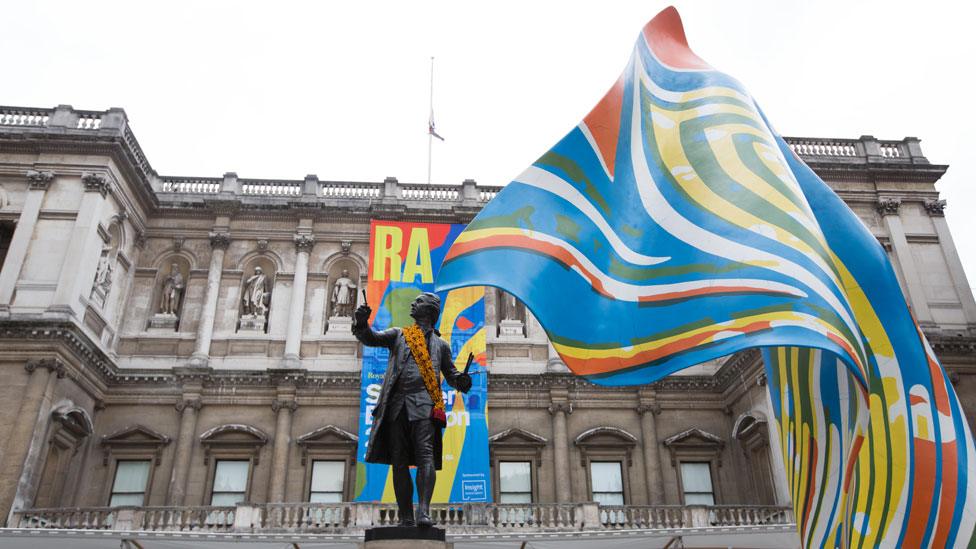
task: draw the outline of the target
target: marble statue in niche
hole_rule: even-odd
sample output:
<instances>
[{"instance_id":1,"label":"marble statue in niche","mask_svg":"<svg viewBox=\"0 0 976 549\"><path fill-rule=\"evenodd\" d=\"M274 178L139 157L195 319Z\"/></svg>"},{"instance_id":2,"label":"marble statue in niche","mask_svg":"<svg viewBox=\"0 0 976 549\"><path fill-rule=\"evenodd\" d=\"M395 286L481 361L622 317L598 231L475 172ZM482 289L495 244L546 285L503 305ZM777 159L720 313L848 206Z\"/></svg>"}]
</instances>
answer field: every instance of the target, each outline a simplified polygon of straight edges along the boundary
<instances>
[{"instance_id":1,"label":"marble statue in niche","mask_svg":"<svg viewBox=\"0 0 976 549\"><path fill-rule=\"evenodd\" d=\"M355 291L357 287L353 280L349 278L349 270L343 269L340 276L334 283L331 299L331 308L334 317L351 317L353 307L356 301L356 295Z\"/></svg>"},{"instance_id":2,"label":"marble statue in niche","mask_svg":"<svg viewBox=\"0 0 976 549\"><path fill-rule=\"evenodd\" d=\"M242 310L240 320L240 331L259 332L266 332L268 309L271 297L270 281L260 266L255 266L252 275L246 279L243 290L242 301Z\"/></svg>"},{"instance_id":3,"label":"marble statue in niche","mask_svg":"<svg viewBox=\"0 0 976 549\"><path fill-rule=\"evenodd\" d=\"M525 336L523 316L519 302L515 296L506 292L499 291L499 299L501 306L501 319L498 326L500 338L524 338Z\"/></svg>"},{"instance_id":4,"label":"marble statue in niche","mask_svg":"<svg viewBox=\"0 0 976 549\"><path fill-rule=\"evenodd\" d=\"M244 294L242 299L244 315L265 317L267 312L267 307L270 300L270 291L267 277L260 266L256 266L253 273L245 283Z\"/></svg>"},{"instance_id":5,"label":"marble statue in niche","mask_svg":"<svg viewBox=\"0 0 976 549\"><path fill-rule=\"evenodd\" d=\"M112 282L112 248L106 245L102 250L98 263L95 277L91 293L91 297L97 301L103 307L111 288Z\"/></svg>"},{"instance_id":6,"label":"marble statue in niche","mask_svg":"<svg viewBox=\"0 0 976 549\"><path fill-rule=\"evenodd\" d=\"M170 274L164 279L161 298L160 310L161 314L177 316L181 298L185 287L185 282L177 264L173 263L171 266Z\"/></svg>"}]
</instances>

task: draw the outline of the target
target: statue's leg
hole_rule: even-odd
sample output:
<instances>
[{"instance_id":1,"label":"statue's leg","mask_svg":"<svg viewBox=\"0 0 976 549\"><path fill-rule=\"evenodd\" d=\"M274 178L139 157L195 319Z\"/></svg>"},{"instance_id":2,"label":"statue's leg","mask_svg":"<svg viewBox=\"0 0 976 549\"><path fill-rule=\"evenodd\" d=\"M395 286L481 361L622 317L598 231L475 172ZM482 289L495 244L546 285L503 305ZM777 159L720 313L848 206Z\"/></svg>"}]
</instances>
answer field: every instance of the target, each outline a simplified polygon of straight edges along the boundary
<instances>
[{"instance_id":1,"label":"statue's leg","mask_svg":"<svg viewBox=\"0 0 976 549\"><path fill-rule=\"evenodd\" d=\"M429 419L412 422L411 429L415 446L415 454L417 461L417 478L418 500L417 525L421 527L431 527L434 523L430 515L430 504L436 481L436 469L434 461L433 450L434 422Z\"/></svg>"},{"instance_id":2,"label":"statue's leg","mask_svg":"<svg viewBox=\"0 0 976 549\"><path fill-rule=\"evenodd\" d=\"M388 440L391 446L393 485L398 508L400 526L415 526L413 503L413 482L409 473L409 433L410 425L406 418L406 411L402 410L389 427L389 436Z\"/></svg>"}]
</instances>

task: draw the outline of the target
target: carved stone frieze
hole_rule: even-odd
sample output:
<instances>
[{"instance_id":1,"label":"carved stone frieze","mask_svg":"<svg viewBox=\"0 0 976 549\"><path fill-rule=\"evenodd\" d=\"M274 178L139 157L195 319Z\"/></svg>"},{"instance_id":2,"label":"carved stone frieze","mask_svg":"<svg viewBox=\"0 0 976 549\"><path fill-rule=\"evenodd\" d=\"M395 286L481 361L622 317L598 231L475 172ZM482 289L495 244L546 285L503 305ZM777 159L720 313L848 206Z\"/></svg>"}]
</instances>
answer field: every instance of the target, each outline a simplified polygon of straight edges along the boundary
<instances>
[{"instance_id":1,"label":"carved stone frieze","mask_svg":"<svg viewBox=\"0 0 976 549\"><path fill-rule=\"evenodd\" d=\"M64 378L66 374L65 364L59 358L44 358L40 359L29 359L25 365L25 369L30 375L39 368L47 369L52 373L56 374L57 378Z\"/></svg>"},{"instance_id":2,"label":"carved stone frieze","mask_svg":"<svg viewBox=\"0 0 976 549\"><path fill-rule=\"evenodd\" d=\"M209 235L210 244L212 248L217 249L226 250L229 246L231 239L229 233L223 232L211 232Z\"/></svg>"},{"instance_id":3,"label":"carved stone frieze","mask_svg":"<svg viewBox=\"0 0 976 549\"><path fill-rule=\"evenodd\" d=\"M54 172L48 171L28 170L26 173L29 189L34 190L46 190L54 178Z\"/></svg>"},{"instance_id":4,"label":"carved stone frieze","mask_svg":"<svg viewBox=\"0 0 976 549\"><path fill-rule=\"evenodd\" d=\"M314 235L299 234L295 234L293 238L296 249L297 252L302 253L300 252L310 253L315 243Z\"/></svg>"},{"instance_id":5,"label":"carved stone frieze","mask_svg":"<svg viewBox=\"0 0 976 549\"><path fill-rule=\"evenodd\" d=\"M187 409L191 409L195 411L202 409L203 404L201 399L182 399L175 404L175 408L178 412L183 413Z\"/></svg>"},{"instance_id":6,"label":"carved stone frieze","mask_svg":"<svg viewBox=\"0 0 976 549\"><path fill-rule=\"evenodd\" d=\"M944 211L946 207L946 200L941 199L939 200L926 200L923 204L926 211L930 216L944 216Z\"/></svg>"},{"instance_id":7,"label":"carved stone frieze","mask_svg":"<svg viewBox=\"0 0 976 549\"><path fill-rule=\"evenodd\" d=\"M888 197L878 198L876 206L877 211L883 216L892 215L897 215L901 204L901 199Z\"/></svg>"},{"instance_id":8,"label":"carved stone frieze","mask_svg":"<svg viewBox=\"0 0 976 549\"><path fill-rule=\"evenodd\" d=\"M111 184L105 176L101 174L91 173L84 173L81 178L86 192L99 192L104 198L111 190Z\"/></svg>"},{"instance_id":9,"label":"carved stone frieze","mask_svg":"<svg viewBox=\"0 0 976 549\"><path fill-rule=\"evenodd\" d=\"M294 400L273 399L271 406L273 412L276 413L283 409L286 409L292 412L296 411L298 407L298 403Z\"/></svg>"}]
</instances>

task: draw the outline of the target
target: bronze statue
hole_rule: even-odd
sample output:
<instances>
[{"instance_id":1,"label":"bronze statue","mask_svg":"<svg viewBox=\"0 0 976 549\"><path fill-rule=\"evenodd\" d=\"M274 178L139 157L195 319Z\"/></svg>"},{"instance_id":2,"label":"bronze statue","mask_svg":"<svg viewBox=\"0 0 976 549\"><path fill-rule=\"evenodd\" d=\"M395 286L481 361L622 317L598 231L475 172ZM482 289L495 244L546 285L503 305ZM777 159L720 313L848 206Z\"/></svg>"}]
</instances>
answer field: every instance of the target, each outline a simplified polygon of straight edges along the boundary
<instances>
[{"instance_id":1,"label":"bronze statue","mask_svg":"<svg viewBox=\"0 0 976 549\"><path fill-rule=\"evenodd\" d=\"M441 338L434 326L440 313L440 299L436 294L422 293L411 303L410 314L417 324L402 329L394 327L377 333L367 324L372 310L365 303L355 310L352 332L364 345L387 347L391 352L377 405L373 412L373 426L365 458L366 462L392 464L393 484L402 526L430 527L434 524L429 513L429 506L442 457L442 428L447 424L440 388L440 371L451 386L466 394L472 388L471 376L455 369L449 344ZM417 466L418 509L415 522L413 508L413 483L409 474L409 465Z\"/></svg>"}]
</instances>

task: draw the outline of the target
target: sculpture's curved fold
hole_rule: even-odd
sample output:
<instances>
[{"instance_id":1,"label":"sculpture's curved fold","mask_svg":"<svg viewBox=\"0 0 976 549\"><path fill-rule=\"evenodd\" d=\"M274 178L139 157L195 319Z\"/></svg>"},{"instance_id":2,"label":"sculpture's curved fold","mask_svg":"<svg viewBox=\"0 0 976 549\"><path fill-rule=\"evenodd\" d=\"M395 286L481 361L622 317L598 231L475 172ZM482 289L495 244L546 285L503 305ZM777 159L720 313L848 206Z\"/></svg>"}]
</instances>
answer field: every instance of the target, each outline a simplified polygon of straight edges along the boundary
<instances>
[{"instance_id":1,"label":"sculpture's curved fold","mask_svg":"<svg viewBox=\"0 0 976 549\"><path fill-rule=\"evenodd\" d=\"M492 200L453 244L439 273L438 290L474 285L494 285L519 297L538 317L565 363L577 374L605 385L644 384L700 362L752 347L762 346L800 533L805 546L967 546L976 523L970 478L974 478L974 444L956 395L909 312L884 250L848 207L777 136L749 94L736 80L711 68L688 48L677 12L669 7L644 27L625 72L585 119Z\"/></svg>"}]
</instances>

